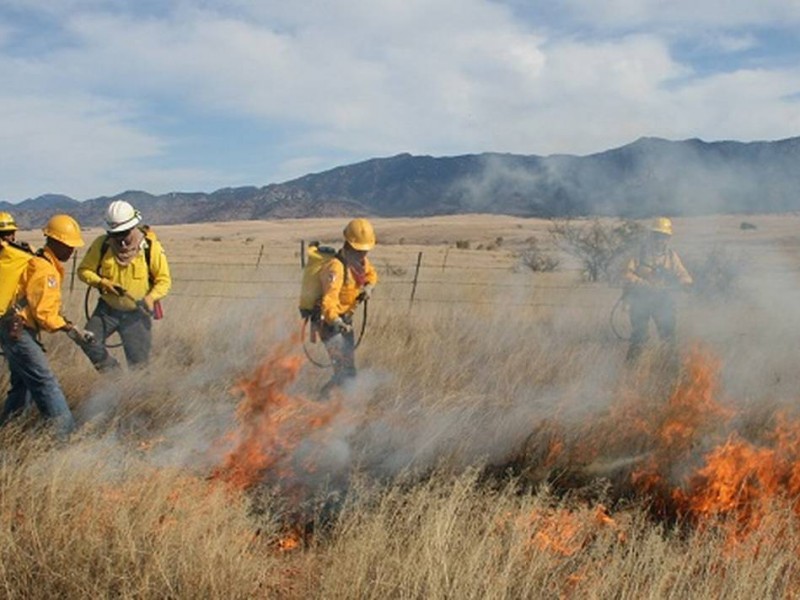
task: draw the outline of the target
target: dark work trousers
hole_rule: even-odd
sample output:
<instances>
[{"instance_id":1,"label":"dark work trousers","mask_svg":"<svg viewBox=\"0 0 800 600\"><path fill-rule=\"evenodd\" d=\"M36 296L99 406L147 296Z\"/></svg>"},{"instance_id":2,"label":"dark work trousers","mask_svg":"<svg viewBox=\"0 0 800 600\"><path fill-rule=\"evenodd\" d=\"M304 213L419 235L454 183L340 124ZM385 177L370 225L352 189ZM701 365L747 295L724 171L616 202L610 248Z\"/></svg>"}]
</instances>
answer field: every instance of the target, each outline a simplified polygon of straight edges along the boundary
<instances>
[{"instance_id":1,"label":"dark work trousers","mask_svg":"<svg viewBox=\"0 0 800 600\"><path fill-rule=\"evenodd\" d=\"M152 318L139 310L125 311L116 310L100 299L86 326L86 330L95 335L95 342L88 344L82 345L82 349L98 371L102 372L112 370L119 367L118 361L110 354L105 346L105 342L113 333L118 332L121 339L127 363L130 368L144 366L148 361L152 344Z\"/></svg>"},{"instance_id":2,"label":"dark work trousers","mask_svg":"<svg viewBox=\"0 0 800 600\"><path fill-rule=\"evenodd\" d=\"M321 393L323 397L327 397L333 388L342 386L346 381L355 378L356 374L355 359L355 335L353 331L342 333L338 329L320 321L320 337L325 346L331 361L334 372L330 380L323 386ZM352 315L342 315L342 319L348 324L352 325Z\"/></svg>"},{"instance_id":3,"label":"dark work trousers","mask_svg":"<svg viewBox=\"0 0 800 600\"><path fill-rule=\"evenodd\" d=\"M631 333L630 344L626 359L634 360L639 357L648 338L649 321L652 317L660 339L669 344L674 350L675 340L676 318L676 311L674 298L666 291L646 290L639 293L631 294L629 298L629 312L631 327Z\"/></svg>"}]
</instances>

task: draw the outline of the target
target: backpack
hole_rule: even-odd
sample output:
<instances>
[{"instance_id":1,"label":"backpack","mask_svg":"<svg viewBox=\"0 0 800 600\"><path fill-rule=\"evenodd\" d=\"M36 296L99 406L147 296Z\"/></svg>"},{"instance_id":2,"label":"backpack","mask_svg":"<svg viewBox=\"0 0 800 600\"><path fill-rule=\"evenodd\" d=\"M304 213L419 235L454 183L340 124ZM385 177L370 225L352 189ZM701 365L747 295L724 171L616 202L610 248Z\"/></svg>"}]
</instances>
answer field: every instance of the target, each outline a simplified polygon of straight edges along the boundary
<instances>
[{"instance_id":1,"label":"backpack","mask_svg":"<svg viewBox=\"0 0 800 600\"><path fill-rule=\"evenodd\" d=\"M306 263L303 271L301 289L299 301L299 308L301 316L305 318L312 317L319 309L319 303L323 295L323 290L319 275L323 268L332 260L341 260L336 249L326 246L320 246L320 242L309 242L306 254Z\"/></svg>"},{"instance_id":2,"label":"backpack","mask_svg":"<svg viewBox=\"0 0 800 600\"><path fill-rule=\"evenodd\" d=\"M152 244L157 238L149 225L145 225L138 228L145 234L144 254L145 260L148 267L148 273L149 285L152 286L155 280L152 271ZM96 273L100 275L102 261L110 246L110 240L108 235L105 235L102 242L97 266ZM158 320L163 318L163 308L159 299L154 303L153 312L153 319Z\"/></svg>"},{"instance_id":3,"label":"backpack","mask_svg":"<svg viewBox=\"0 0 800 600\"><path fill-rule=\"evenodd\" d=\"M14 242L6 242L0 245L0 314L5 314L11 306L15 298L19 282L29 262L36 254L28 245Z\"/></svg>"}]
</instances>

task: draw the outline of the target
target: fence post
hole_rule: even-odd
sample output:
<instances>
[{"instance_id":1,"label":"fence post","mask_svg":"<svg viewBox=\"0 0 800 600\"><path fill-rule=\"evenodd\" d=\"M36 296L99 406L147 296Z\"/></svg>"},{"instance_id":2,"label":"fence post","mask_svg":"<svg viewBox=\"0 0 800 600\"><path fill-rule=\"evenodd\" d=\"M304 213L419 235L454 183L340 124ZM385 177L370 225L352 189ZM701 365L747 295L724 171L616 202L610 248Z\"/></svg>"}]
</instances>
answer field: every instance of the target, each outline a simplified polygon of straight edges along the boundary
<instances>
[{"instance_id":1,"label":"fence post","mask_svg":"<svg viewBox=\"0 0 800 600\"><path fill-rule=\"evenodd\" d=\"M418 283L418 279L423 253L420 251L418 255L414 277L413 282L409 305L409 309L413 304Z\"/></svg>"},{"instance_id":2,"label":"fence post","mask_svg":"<svg viewBox=\"0 0 800 600\"><path fill-rule=\"evenodd\" d=\"M305 248L305 240L301 240L300 245L300 258L301 268L305 268L306 255Z\"/></svg>"},{"instance_id":3,"label":"fence post","mask_svg":"<svg viewBox=\"0 0 800 600\"><path fill-rule=\"evenodd\" d=\"M76 273L77 263L78 252L77 248L73 253L71 276L70 281L69 292L72 293L74 289L74 285Z\"/></svg>"},{"instance_id":4,"label":"fence post","mask_svg":"<svg viewBox=\"0 0 800 600\"><path fill-rule=\"evenodd\" d=\"M264 248L264 244L261 244L261 245L258 257L257 259L256 268L258 268L260 264L263 254Z\"/></svg>"},{"instance_id":5,"label":"fence post","mask_svg":"<svg viewBox=\"0 0 800 600\"><path fill-rule=\"evenodd\" d=\"M446 265L448 257L450 247L448 245L445 250L445 251L442 264L442 272L446 271L445 270Z\"/></svg>"}]
</instances>

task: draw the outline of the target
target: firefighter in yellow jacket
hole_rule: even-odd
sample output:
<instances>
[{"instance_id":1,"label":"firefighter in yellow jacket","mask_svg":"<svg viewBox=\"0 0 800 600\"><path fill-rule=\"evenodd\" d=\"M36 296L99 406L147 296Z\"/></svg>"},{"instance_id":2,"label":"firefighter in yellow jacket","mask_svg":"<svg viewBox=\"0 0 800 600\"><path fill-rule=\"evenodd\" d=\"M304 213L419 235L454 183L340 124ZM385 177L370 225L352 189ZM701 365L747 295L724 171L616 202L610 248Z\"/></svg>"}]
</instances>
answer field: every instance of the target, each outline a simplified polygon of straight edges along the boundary
<instances>
[{"instance_id":1,"label":"firefighter in yellow jacket","mask_svg":"<svg viewBox=\"0 0 800 600\"><path fill-rule=\"evenodd\" d=\"M10 387L0 419L0 426L24 410L28 399L32 400L43 415L54 422L60 434L65 435L74 428L74 421L60 386L37 339L40 331L52 332L63 331L79 344L91 342L91 335L75 327L61 315L61 286L64 274L63 263L69 259L76 248L84 245L79 225L71 216L60 214L52 217L42 231L46 237L45 246L30 259L19 281L13 304L0 320L0 342L10 368Z\"/></svg>"},{"instance_id":2,"label":"firefighter in yellow jacket","mask_svg":"<svg viewBox=\"0 0 800 600\"><path fill-rule=\"evenodd\" d=\"M631 335L627 361L638 358L647 340L649 323L652 318L661 339L674 346L676 322L675 291L681 288L688 288L692 283L692 279L677 253L669 247L669 241L673 233L672 221L664 217L658 217L653 221L647 238L641 246L637 255L630 259L624 277L626 298L628 303L631 326Z\"/></svg>"},{"instance_id":3,"label":"firefighter in yellow jacket","mask_svg":"<svg viewBox=\"0 0 800 600\"><path fill-rule=\"evenodd\" d=\"M100 290L100 297L94 311L86 325L86 330L93 333L98 343L83 346L84 351L98 371L105 372L120 367L117 361L106 349L105 340L115 332L119 332L128 367L142 366L148 361L152 345L152 319L157 302L170 291L171 279L167 258L159 241L141 226L142 215L126 201L118 200L109 205L106 215L106 233L94 240L80 264L77 275L83 282Z\"/></svg>"},{"instance_id":4,"label":"firefighter in yellow jacket","mask_svg":"<svg viewBox=\"0 0 800 600\"><path fill-rule=\"evenodd\" d=\"M355 338L353 328L353 315L359 302L370 298L372 291L378 280L378 275L366 255L376 245L376 237L371 223L365 218L356 218L349 222L343 231L345 243L336 256L336 260L329 260L321 270L319 275L322 285L323 294L320 303L320 336L331 359L334 373L330 381L323 387L322 395L326 396L332 388L340 386L356 375L355 359Z\"/></svg>"},{"instance_id":5,"label":"firefighter in yellow jacket","mask_svg":"<svg viewBox=\"0 0 800 600\"><path fill-rule=\"evenodd\" d=\"M10 213L4 211L0 211L0 242L16 242L16 232L18 228L14 218Z\"/></svg>"}]
</instances>

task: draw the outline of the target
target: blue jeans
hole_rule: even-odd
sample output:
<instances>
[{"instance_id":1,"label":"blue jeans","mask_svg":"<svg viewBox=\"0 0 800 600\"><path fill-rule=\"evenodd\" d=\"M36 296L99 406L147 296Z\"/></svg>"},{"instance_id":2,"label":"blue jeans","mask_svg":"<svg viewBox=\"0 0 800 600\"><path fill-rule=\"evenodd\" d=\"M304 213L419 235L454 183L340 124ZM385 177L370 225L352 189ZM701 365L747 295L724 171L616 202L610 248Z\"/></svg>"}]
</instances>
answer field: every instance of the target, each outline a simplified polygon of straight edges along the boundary
<instances>
[{"instance_id":1,"label":"blue jeans","mask_svg":"<svg viewBox=\"0 0 800 600\"><path fill-rule=\"evenodd\" d=\"M11 340L6 327L0 327L0 342L10 369L10 388L0 418L0 427L23 410L31 399L45 418L52 421L60 435L64 436L74 429L75 423L57 379L51 370L47 359L42 348L28 329L23 329L19 340Z\"/></svg>"}]
</instances>

